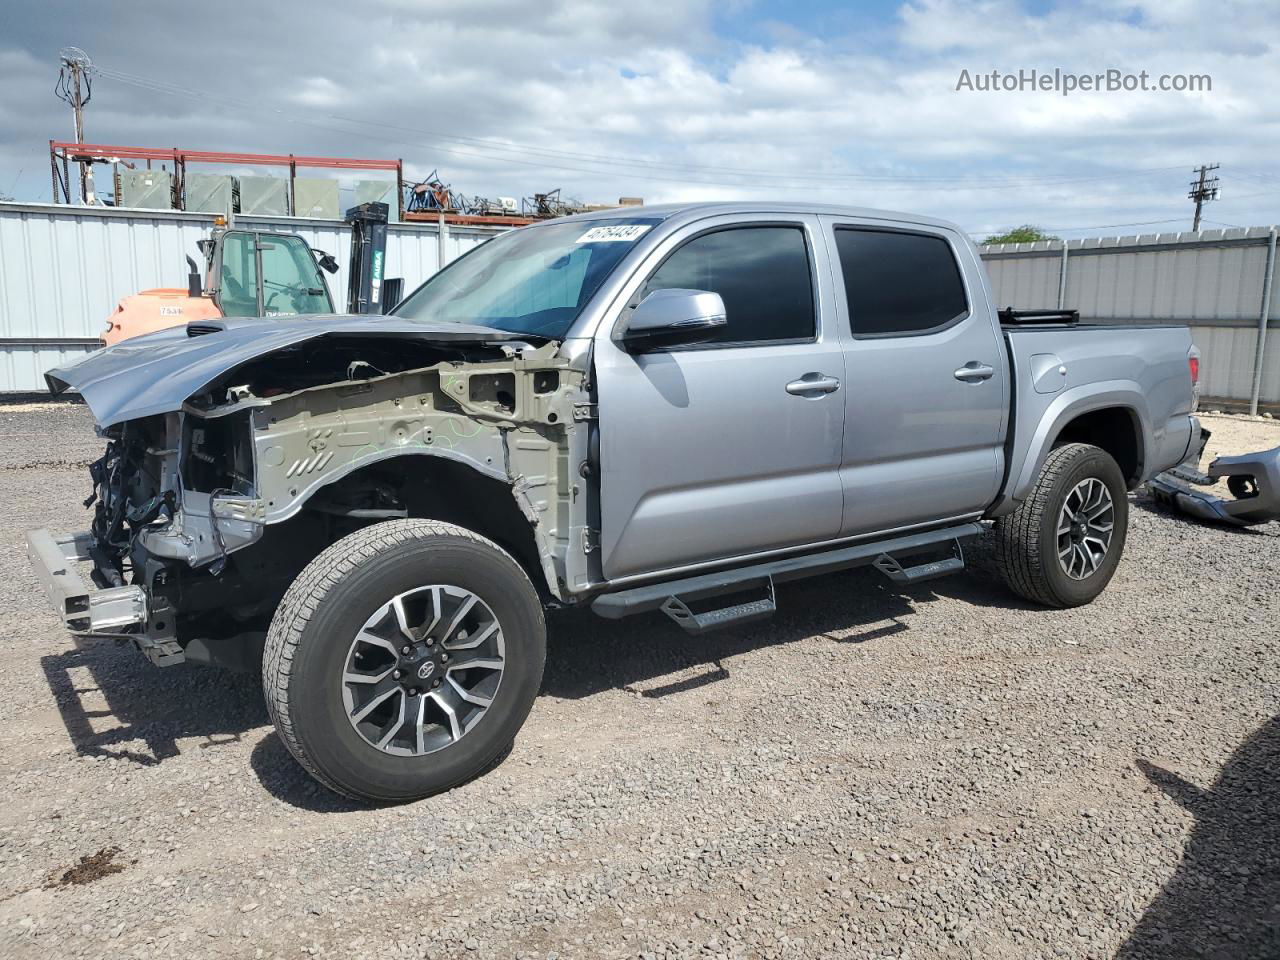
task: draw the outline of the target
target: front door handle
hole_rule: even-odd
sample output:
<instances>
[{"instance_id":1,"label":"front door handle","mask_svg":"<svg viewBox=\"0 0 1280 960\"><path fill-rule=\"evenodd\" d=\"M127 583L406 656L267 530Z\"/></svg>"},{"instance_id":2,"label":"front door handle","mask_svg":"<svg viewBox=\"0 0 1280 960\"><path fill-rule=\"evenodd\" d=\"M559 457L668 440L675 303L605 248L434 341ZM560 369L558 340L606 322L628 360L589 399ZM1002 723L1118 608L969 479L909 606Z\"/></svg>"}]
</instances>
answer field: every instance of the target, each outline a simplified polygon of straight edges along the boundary
<instances>
[{"instance_id":1,"label":"front door handle","mask_svg":"<svg viewBox=\"0 0 1280 960\"><path fill-rule=\"evenodd\" d=\"M992 366L975 361L971 361L953 372L955 379L965 382L976 383L989 379L996 373Z\"/></svg>"},{"instance_id":2,"label":"front door handle","mask_svg":"<svg viewBox=\"0 0 1280 960\"><path fill-rule=\"evenodd\" d=\"M836 378L815 372L806 374L801 378L788 383L785 387L786 392L792 395L803 396L809 396L832 393L839 389L840 381Z\"/></svg>"}]
</instances>

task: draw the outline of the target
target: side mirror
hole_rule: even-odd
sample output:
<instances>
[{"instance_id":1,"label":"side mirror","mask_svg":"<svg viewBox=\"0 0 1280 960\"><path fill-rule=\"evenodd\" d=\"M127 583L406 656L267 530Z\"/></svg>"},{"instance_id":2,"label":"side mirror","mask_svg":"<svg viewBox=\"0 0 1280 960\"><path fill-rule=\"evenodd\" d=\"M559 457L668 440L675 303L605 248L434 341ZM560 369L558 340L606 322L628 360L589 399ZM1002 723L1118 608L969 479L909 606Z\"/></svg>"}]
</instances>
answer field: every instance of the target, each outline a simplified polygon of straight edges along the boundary
<instances>
[{"instance_id":1,"label":"side mirror","mask_svg":"<svg viewBox=\"0 0 1280 960\"><path fill-rule=\"evenodd\" d=\"M317 261L320 267L330 274L335 274L339 268L339 264L333 256L320 250L312 249L313 254L317 256Z\"/></svg>"},{"instance_id":2,"label":"side mirror","mask_svg":"<svg viewBox=\"0 0 1280 960\"><path fill-rule=\"evenodd\" d=\"M726 310L721 296L715 292L687 289L672 288L653 291L635 308L621 337L621 345L628 353L640 353L656 348L701 342L711 339L727 325Z\"/></svg>"},{"instance_id":3,"label":"side mirror","mask_svg":"<svg viewBox=\"0 0 1280 960\"><path fill-rule=\"evenodd\" d=\"M188 282L188 296L192 298L200 297L203 293L203 289L198 266L192 257L188 256L186 258L189 267Z\"/></svg>"}]
</instances>

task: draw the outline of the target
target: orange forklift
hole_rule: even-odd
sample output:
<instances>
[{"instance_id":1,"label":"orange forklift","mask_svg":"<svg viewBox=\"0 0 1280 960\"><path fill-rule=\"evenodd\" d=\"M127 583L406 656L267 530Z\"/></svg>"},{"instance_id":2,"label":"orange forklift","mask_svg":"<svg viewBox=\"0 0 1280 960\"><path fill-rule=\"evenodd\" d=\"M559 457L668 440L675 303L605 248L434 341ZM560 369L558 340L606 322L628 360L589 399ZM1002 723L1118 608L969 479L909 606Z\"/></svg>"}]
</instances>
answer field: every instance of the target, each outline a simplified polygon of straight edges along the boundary
<instances>
[{"instance_id":1,"label":"orange forklift","mask_svg":"<svg viewBox=\"0 0 1280 960\"><path fill-rule=\"evenodd\" d=\"M100 339L106 347L129 338L194 321L218 318L334 314L334 304L321 269L333 275L340 268L332 255L311 248L303 237L295 234L239 229L218 217L211 237L197 242L204 259L204 278L194 258L186 257L190 269L187 288L155 288L124 297L110 316ZM366 203L347 211L346 221L353 227L347 309L349 313L386 313L400 299L401 279L384 280L388 206L382 203Z\"/></svg>"}]
</instances>

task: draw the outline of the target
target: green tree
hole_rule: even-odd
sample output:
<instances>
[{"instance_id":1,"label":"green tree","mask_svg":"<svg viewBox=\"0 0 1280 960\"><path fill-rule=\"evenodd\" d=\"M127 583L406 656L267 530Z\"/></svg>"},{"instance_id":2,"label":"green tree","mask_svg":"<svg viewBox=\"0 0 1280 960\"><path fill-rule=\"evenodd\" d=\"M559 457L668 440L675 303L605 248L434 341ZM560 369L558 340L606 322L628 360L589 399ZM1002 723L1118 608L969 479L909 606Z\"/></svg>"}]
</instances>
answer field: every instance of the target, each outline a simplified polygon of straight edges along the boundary
<instances>
[{"instance_id":1,"label":"green tree","mask_svg":"<svg viewBox=\"0 0 1280 960\"><path fill-rule=\"evenodd\" d=\"M1029 223L1010 229L1003 233L987 237L982 243L986 245L1020 243L1024 243L1040 241L1055 241L1061 238L1048 234L1038 227Z\"/></svg>"}]
</instances>

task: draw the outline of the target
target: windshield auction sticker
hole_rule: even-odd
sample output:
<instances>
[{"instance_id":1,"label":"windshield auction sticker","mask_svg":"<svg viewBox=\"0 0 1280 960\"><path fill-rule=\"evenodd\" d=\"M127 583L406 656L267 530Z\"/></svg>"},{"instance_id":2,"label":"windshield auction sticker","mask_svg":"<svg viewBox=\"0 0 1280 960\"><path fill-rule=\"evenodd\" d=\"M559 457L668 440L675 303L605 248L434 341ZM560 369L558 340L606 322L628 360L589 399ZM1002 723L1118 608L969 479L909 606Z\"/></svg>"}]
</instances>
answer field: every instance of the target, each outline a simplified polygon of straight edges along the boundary
<instances>
[{"instance_id":1,"label":"windshield auction sticker","mask_svg":"<svg viewBox=\"0 0 1280 960\"><path fill-rule=\"evenodd\" d=\"M633 242L650 229L652 225L642 224L633 224L629 225L605 226L590 229L577 239L576 243L613 242Z\"/></svg>"}]
</instances>

